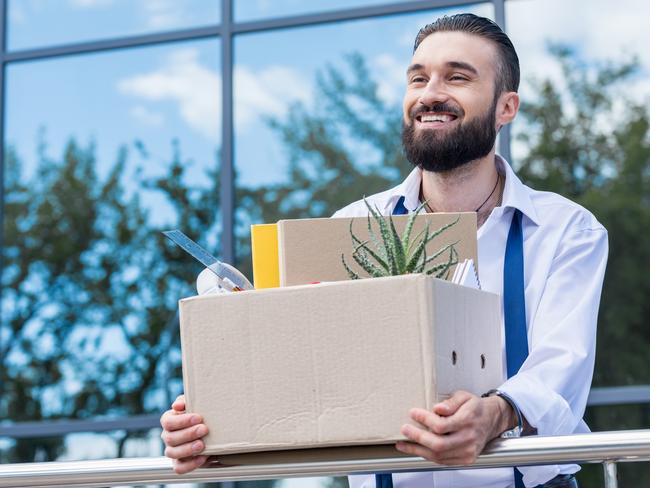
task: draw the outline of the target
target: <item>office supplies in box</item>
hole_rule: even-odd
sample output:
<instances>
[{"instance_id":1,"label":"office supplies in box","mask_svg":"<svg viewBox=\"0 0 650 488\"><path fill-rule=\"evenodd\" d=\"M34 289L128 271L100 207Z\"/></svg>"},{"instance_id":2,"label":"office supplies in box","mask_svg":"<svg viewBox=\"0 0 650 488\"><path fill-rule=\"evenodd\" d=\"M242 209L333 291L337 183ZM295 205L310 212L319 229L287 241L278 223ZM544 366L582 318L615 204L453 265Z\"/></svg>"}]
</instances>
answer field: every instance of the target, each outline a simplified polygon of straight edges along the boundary
<instances>
[{"instance_id":1,"label":"office supplies in box","mask_svg":"<svg viewBox=\"0 0 650 488\"><path fill-rule=\"evenodd\" d=\"M369 240L367 217L355 217L353 218L328 218L281 220L276 224L251 225L253 265L255 288L264 288L304 284L316 282L345 280L350 279L341 262L341 254L344 253L348 263L353 263L351 255L354 248L350 234L350 222L356 236L363 241ZM452 213L420 214L416 219L412 234L414 237L428 225L431 232L458 219L456 223L427 245L427 255L431 256L434 252L448 244L454 243L460 261L471 258L477 264L476 213ZM405 216L392 216L396 229L401 234L409 217ZM371 225L377 236L380 232L375 222L371 220ZM448 259L446 254L440 257L438 263Z\"/></svg>"}]
</instances>

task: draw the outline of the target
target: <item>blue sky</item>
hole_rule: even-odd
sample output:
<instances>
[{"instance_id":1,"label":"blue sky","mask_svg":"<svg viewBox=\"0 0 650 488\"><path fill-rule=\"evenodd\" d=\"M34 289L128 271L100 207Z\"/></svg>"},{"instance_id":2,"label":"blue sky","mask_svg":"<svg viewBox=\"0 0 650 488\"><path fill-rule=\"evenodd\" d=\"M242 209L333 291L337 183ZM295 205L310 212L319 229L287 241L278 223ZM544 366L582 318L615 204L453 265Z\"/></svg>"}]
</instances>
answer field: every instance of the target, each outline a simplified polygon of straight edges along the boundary
<instances>
[{"instance_id":1,"label":"blue sky","mask_svg":"<svg viewBox=\"0 0 650 488\"><path fill-rule=\"evenodd\" d=\"M32 174L37 158L38 139L42 135L47 143L49 157L59 158L66 141L73 137L83 144L96 144L99 171L105 173L114 162L119 146L142 140L152 155L149 160L142 160L134 150L131 159L132 167L143 165L150 176L160 174L171 153L171 139L178 138L183 156L195 161L189 176L198 182L204 169L214 167L216 151L220 143L221 81L218 39L61 58L9 66L7 80L7 142L17 149L27 175ZM414 33L420 25L429 21L442 11L417 14L268 33L243 35L235 39L235 141L236 163L242 183L255 185L283 178L286 157L276 137L262 121L262 116L283 116L290 102L299 100L310 104L316 72L328 63L340 64L343 54L358 50L385 75L381 77L382 92L388 100L398 101L403 88L404 68L409 57ZM18 32L34 46L37 39L68 43L80 19L103 26L94 37L103 37L106 32L133 32L133 28L117 28L117 20L128 11L123 0L68 0L65 11L55 11L50 0L26 0L18 20L13 20L11 31L18 40ZM263 12L265 1L239 2L250 7L241 11L251 16L257 3ZM474 11L491 16L491 6L485 4ZM114 23L111 28L99 22L102 14ZM88 40L90 28L78 33L79 38ZM56 33L47 34L47 25L56 25ZM143 0L137 5L166 3L159 0L148 2ZM10 18L16 17L16 3L12 3ZM285 12L296 2L284 0ZM142 16L146 9L141 7L134 12ZM62 40L61 32L66 32L67 38Z\"/></svg>"},{"instance_id":2,"label":"blue sky","mask_svg":"<svg viewBox=\"0 0 650 488\"><path fill-rule=\"evenodd\" d=\"M212 24L220 21L220 2L216 0L45 0L9 0L8 14L9 18L8 43L9 48L14 50L92 40L104 39L110 37L145 34L154 32Z\"/></svg>"}]
</instances>

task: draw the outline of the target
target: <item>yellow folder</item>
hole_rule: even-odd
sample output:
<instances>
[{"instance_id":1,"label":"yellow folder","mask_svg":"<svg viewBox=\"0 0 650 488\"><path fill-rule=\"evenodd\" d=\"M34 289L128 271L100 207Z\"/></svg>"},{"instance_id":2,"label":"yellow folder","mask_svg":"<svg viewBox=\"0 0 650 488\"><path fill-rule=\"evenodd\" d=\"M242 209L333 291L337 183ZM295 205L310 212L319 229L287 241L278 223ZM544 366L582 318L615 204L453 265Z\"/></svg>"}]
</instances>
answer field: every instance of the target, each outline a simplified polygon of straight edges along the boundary
<instances>
[{"instance_id":1,"label":"yellow folder","mask_svg":"<svg viewBox=\"0 0 650 488\"><path fill-rule=\"evenodd\" d=\"M252 259L254 283L255 289L280 287L278 252L278 239L277 224L258 224L251 226L251 237Z\"/></svg>"}]
</instances>

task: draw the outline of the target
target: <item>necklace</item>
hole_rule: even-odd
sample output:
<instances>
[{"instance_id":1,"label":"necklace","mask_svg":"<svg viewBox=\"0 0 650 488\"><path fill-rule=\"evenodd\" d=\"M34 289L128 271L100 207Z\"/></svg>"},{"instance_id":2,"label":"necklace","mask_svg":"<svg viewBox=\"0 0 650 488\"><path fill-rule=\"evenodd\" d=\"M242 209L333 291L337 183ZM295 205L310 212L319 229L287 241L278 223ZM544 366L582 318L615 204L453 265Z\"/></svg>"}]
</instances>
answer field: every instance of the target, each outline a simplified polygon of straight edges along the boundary
<instances>
[{"instance_id":1,"label":"necklace","mask_svg":"<svg viewBox=\"0 0 650 488\"><path fill-rule=\"evenodd\" d=\"M490 199L493 195L497 188L500 182L500 173L497 172L497 179L493 188L491 192L479 207L474 211L478 214L483 207ZM429 206L427 202L423 202L425 207L429 213L435 213L435 211ZM420 191L420 199L423 200L422 188Z\"/></svg>"},{"instance_id":2,"label":"necklace","mask_svg":"<svg viewBox=\"0 0 650 488\"><path fill-rule=\"evenodd\" d=\"M500 181L500 175L497 171L497 179L493 188L491 192L481 205L474 212L478 213L481 209L488 201L492 196L497 188L498 185Z\"/></svg>"}]
</instances>

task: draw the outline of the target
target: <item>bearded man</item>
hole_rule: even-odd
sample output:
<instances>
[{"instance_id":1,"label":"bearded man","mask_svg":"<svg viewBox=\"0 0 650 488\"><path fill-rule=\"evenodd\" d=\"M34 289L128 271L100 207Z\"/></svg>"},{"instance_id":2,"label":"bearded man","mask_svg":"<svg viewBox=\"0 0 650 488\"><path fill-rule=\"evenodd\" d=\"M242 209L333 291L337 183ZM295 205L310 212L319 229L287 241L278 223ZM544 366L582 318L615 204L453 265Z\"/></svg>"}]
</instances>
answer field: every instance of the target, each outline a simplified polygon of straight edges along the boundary
<instances>
[{"instance_id":1,"label":"bearded man","mask_svg":"<svg viewBox=\"0 0 650 488\"><path fill-rule=\"evenodd\" d=\"M430 410L414 409L409 413L417 425L404 425L401 432L409 441L397 442L397 449L444 465L473 464L487 442L500 436L569 434L589 431L582 419L593 373L597 315L608 250L606 231L586 209L556 194L532 190L521 183L507 162L495 153L496 133L515 118L519 107L519 60L510 39L493 21L469 13L440 18L419 31L408 73L403 108L403 146L408 160L416 167L402 184L366 199L386 215L414 212L424 201L426 212L476 212L478 221L478 254L483 289L503 295L506 371L507 380L498 388L479 397L460 390ZM350 476L350 487L484 487L578 487L573 474L579 469L577 465L551 466ZM176 472L186 472L204 463L202 436L208 432L200 417L185 412L182 396L161 419L167 455L175 459ZM358 201L337 212L334 217L366 216L368 211L364 201Z\"/></svg>"}]
</instances>

